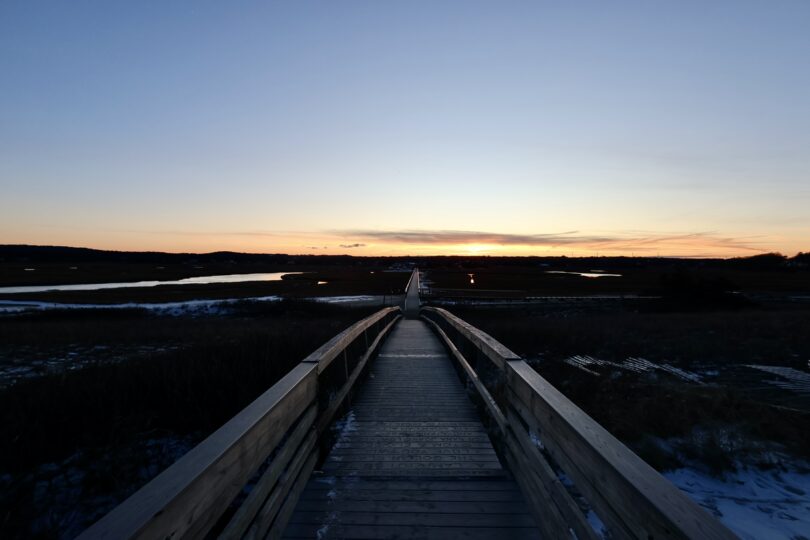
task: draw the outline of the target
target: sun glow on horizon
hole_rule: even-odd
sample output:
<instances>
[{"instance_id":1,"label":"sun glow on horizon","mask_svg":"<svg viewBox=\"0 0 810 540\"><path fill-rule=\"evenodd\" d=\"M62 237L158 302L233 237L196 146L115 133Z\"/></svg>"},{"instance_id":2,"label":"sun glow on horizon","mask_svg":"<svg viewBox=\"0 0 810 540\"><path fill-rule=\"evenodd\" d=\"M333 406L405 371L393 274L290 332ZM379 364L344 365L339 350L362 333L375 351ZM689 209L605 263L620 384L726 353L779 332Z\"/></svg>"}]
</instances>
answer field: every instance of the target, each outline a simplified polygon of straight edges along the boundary
<instances>
[{"instance_id":1,"label":"sun glow on horizon","mask_svg":"<svg viewBox=\"0 0 810 540\"><path fill-rule=\"evenodd\" d=\"M463 251L472 254L490 254L498 251L503 248L501 246L485 244L467 244L463 246Z\"/></svg>"},{"instance_id":2,"label":"sun glow on horizon","mask_svg":"<svg viewBox=\"0 0 810 540\"><path fill-rule=\"evenodd\" d=\"M359 231L337 232L260 232L194 233L172 232L138 234L133 232L96 231L81 235L80 242L69 230L20 242L0 232L0 243L25 243L37 245L60 245L124 251L154 251L200 253L231 251L250 253L282 253L296 255L418 256L550 256L586 257L601 256L730 257L753 255L776 250L769 247L779 244L776 240L767 238L741 239L727 238L709 234L612 233L565 235L541 234L537 235L454 231ZM802 238L797 238L782 252L790 256L806 248Z\"/></svg>"}]
</instances>

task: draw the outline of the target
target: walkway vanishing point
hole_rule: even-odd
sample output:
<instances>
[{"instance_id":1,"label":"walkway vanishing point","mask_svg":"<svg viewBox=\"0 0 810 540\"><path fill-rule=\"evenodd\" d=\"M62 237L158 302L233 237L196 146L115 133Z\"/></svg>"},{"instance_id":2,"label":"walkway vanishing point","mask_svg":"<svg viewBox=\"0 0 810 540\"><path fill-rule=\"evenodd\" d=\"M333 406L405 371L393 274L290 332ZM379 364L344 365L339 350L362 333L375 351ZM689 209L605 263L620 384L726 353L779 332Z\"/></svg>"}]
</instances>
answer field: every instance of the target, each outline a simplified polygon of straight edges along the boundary
<instances>
[{"instance_id":1,"label":"walkway vanishing point","mask_svg":"<svg viewBox=\"0 0 810 540\"><path fill-rule=\"evenodd\" d=\"M413 270L402 307L383 309L332 338L231 420L82 534L84 539L161 538L400 538L453 539L508 538L593 539L605 537L649 539L670 538L735 539L731 532L595 422L503 345L445 310L419 306L419 271Z\"/></svg>"}]
</instances>

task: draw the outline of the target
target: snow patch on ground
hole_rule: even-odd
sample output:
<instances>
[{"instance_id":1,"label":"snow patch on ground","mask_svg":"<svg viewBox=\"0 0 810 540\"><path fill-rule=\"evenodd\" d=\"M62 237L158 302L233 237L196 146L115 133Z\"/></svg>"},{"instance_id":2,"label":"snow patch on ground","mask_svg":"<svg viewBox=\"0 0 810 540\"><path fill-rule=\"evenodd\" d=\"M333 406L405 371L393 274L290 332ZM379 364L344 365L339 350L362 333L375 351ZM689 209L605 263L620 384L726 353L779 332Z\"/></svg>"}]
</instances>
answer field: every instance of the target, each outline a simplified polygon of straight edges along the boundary
<instances>
[{"instance_id":1,"label":"snow patch on ground","mask_svg":"<svg viewBox=\"0 0 810 540\"><path fill-rule=\"evenodd\" d=\"M764 380L768 383L783 389L790 390L796 392L810 394L810 373L794 369L789 367L761 365L745 365L747 367L769 373L775 375L780 378L771 380ZM808 367L810 367L810 361L808 361Z\"/></svg>"},{"instance_id":2,"label":"snow patch on ground","mask_svg":"<svg viewBox=\"0 0 810 540\"><path fill-rule=\"evenodd\" d=\"M138 303L134 302L111 304L56 303L52 302L0 300L0 313L17 313L25 311L35 311L60 309L142 309L155 312L159 314L175 316L190 315L209 315L222 314L235 304L241 302L271 302L280 301L282 297L275 295L270 296L206 300L196 300L177 302L155 303Z\"/></svg>"},{"instance_id":3,"label":"snow patch on ground","mask_svg":"<svg viewBox=\"0 0 810 540\"><path fill-rule=\"evenodd\" d=\"M678 368L667 363L663 363L659 364L640 357L629 357L622 362L614 362L593 357L586 355L576 355L563 360L564 362L597 377L601 374L593 369L593 367L608 367L617 368L637 373L644 373L654 371L662 371L686 381L696 383L703 382L699 374Z\"/></svg>"},{"instance_id":4,"label":"snow patch on ground","mask_svg":"<svg viewBox=\"0 0 810 540\"><path fill-rule=\"evenodd\" d=\"M682 468L663 473L666 477L699 504L705 508L743 539L780 539L789 540L802 537L810 537L810 464L806 464L801 468L795 467L788 471L764 470L753 468L742 469L719 478L692 468Z\"/></svg>"},{"instance_id":5,"label":"snow patch on ground","mask_svg":"<svg viewBox=\"0 0 810 540\"><path fill-rule=\"evenodd\" d=\"M355 295L351 296L337 296L315 297L309 299L316 302L332 304L359 303L382 303L386 299L391 300L390 296L385 297L378 295Z\"/></svg>"},{"instance_id":6,"label":"snow patch on ground","mask_svg":"<svg viewBox=\"0 0 810 540\"><path fill-rule=\"evenodd\" d=\"M337 443L343 442L343 439L351 433L357 430L357 425L354 411L350 411L345 417L335 423L334 428L337 435Z\"/></svg>"}]
</instances>

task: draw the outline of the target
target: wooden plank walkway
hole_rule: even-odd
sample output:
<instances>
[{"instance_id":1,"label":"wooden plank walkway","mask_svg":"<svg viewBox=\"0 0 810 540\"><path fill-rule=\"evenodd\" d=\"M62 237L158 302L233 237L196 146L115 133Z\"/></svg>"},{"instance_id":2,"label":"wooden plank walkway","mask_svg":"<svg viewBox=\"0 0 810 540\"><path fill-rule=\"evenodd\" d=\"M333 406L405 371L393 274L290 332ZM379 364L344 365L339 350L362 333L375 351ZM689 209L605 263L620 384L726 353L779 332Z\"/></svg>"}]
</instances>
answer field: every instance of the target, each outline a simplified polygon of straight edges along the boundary
<instances>
[{"instance_id":1,"label":"wooden plank walkway","mask_svg":"<svg viewBox=\"0 0 810 540\"><path fill-rule=\"evenodd\" d=\"M421 320L402 320L394 329L371 368L370 373L344 423L343 433L324 464L322 473L313 475L302 495L285 532L286 538L539 538L536 526L518 486L501 466L481 422L440 341Z\"/></svg>"}]
</instances>

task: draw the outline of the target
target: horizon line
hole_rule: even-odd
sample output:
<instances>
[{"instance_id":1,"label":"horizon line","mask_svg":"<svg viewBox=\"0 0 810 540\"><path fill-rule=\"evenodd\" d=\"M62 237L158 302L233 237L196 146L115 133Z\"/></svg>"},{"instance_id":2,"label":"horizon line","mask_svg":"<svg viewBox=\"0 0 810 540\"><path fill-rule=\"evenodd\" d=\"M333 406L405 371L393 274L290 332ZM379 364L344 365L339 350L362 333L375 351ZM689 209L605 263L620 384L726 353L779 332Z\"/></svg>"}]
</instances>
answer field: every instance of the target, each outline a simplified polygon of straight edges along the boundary
<instances>
[{"instance_id":1,"label":"horizon line","mask_svg":"<svg viewBox=\"0 0 810 540\"><path fill-rule=\"evenodd\" d=\"M751 255L726 256L702 254L695 255L673 254L641 255L630 254L610 255L597 254L593 255L568 255L564 254L554 255L531 255L473 253L459 254L415 254L393 255L362 255L347 253L331 253L252 251L219 250L200 252L180 250L176 251L156 250L149 249L143 250L109 249L84 246L49 244L6 243L0 244L0 248L44 248L82 250L115 253L178 255L194 255L201 256L228 253L239 255L247 255L301 257L328 257L377 258L396 258L400 259L413 258L496 258L523 259L535 258L552 259L592 259L596 258L655 259L723 260L746 259L772 255L778 255L788 259L810 253L810 251L798 251L793 256L777 251L765 251Z\"/></svg>"}]
</instances>

